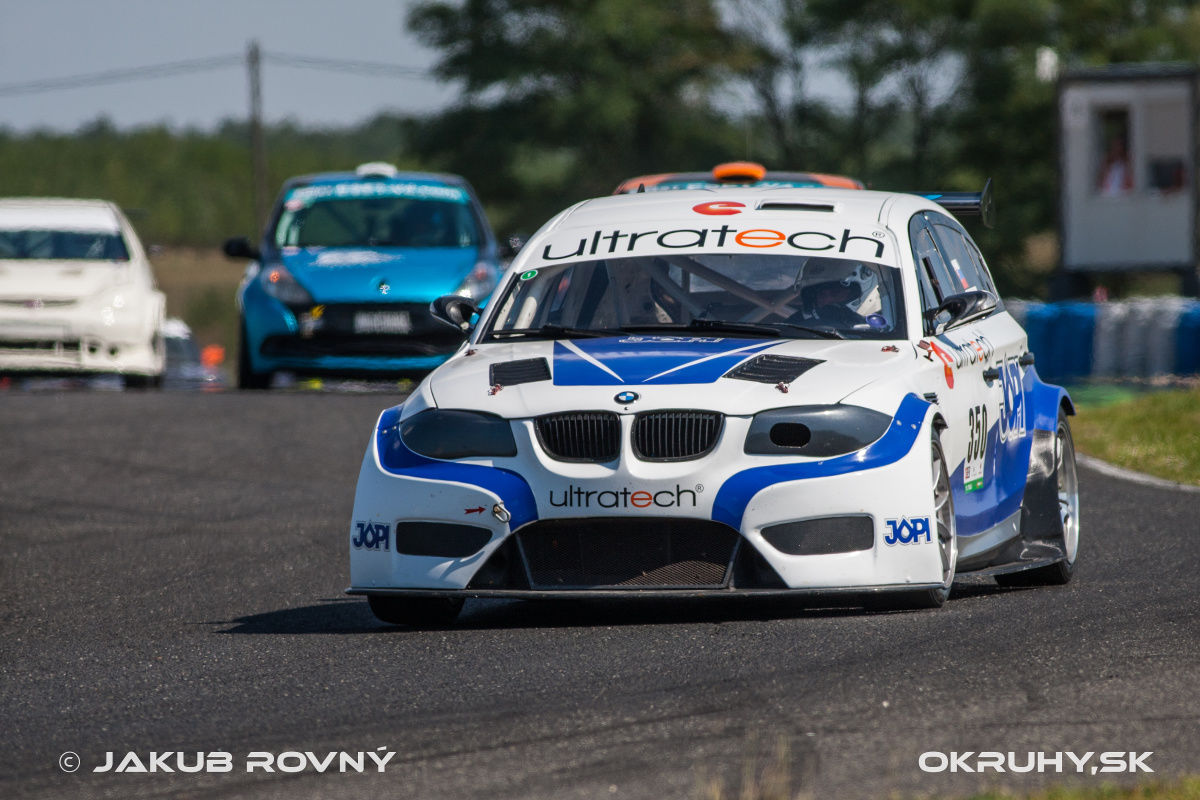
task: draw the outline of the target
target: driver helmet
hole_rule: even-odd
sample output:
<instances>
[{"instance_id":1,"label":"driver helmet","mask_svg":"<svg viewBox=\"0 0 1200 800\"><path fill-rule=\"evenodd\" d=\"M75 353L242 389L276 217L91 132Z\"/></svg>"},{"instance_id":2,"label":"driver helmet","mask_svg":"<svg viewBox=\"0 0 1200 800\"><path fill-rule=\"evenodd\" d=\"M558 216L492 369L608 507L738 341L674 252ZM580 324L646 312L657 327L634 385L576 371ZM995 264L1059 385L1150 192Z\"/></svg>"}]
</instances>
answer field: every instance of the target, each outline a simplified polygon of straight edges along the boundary
<instances>
[{"instance_id":1,"label":"driver helmet","mask_svg":"<svg viewBox=\"0 0 1200 800\"><path fill-rule=\"evenodd\" d=\"M804 311L808 314L815 314L820 306L836 305L844 307L849 311L864 318L882 312L882 303L878 277L873 270L860 262L848 261L823 260L809 266L803 275L805 286L802 296Z\"/></svg>"}]
</instances>

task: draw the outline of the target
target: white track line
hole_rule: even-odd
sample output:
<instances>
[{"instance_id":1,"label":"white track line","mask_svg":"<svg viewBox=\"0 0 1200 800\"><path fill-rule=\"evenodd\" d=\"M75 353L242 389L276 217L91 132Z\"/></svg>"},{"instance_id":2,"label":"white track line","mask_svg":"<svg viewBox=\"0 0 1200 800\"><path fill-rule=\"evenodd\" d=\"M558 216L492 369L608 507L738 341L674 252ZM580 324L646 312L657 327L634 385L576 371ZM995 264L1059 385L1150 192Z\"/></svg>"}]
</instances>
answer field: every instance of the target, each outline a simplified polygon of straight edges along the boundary
<instances>
[{"instance_id":1,"label":"white track line","mask_svg":"<svg viewBox=\"0 0 1200 800\"><path fill-rule=\"evenodd\" d=\"M1090 456L1076 452L1076 459L1079 464L1108 476L1143 485L1180 491L1190 493L1200 493L1200 486L1178 483L1120 467Z\"/></svg>"}]
</instances>

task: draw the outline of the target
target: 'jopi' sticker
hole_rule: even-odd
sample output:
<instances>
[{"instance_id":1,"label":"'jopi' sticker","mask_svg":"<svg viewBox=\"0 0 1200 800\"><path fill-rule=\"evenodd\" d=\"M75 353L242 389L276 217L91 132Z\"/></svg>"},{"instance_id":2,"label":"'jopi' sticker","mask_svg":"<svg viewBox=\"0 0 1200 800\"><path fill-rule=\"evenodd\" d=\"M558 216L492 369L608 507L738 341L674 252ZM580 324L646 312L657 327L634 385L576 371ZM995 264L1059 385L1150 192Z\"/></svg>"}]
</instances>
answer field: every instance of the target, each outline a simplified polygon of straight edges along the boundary
<instances>
[{"instance_id":1,"label":"'jopi' sticker","mask_svg":"<svg viewBox=\"0 0 1200 800\"><path fill-rule=\"evenodd\" d=\"M538 270L533 269L525 272L520 275L520 280L528 280L533 278L538 275Z\"/></svg>"}]
</instances>

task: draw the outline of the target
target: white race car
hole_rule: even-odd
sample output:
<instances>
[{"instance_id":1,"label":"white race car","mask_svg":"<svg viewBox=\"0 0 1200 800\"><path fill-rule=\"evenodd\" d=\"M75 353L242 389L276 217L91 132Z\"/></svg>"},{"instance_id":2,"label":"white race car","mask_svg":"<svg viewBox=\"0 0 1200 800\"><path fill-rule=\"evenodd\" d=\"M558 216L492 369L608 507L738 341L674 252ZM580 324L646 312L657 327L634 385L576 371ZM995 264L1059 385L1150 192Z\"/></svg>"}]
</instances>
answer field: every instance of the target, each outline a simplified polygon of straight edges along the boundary
<instances>
[{"instance_id":1,"label":"white race car","mask_svg":"<svg viewBox=\"0 0 1200 800\"><path fill-rule=\"evenodd\" d=\"M128 385L145 386L160 384L164 368L162 328L166 297L156 289L148 260L134 229L116 205L98 200L15 198L0 200L0 372L77 374L120 373Z\"/></svg>"},{"instance_id":2,"label":"white race car","mask_svg":"<svg viewBox=\"0 0 1200 800\"><path fill-rule=\"evenodd\" d=\"M985 571L1004 584L1066 583L1078 553L1079 507L1074 452L1067 419L1074 409L1064 389L1039 381L1023 330L1004 308L976 244L947 210L991 216L990 193L920 195L819 188L811 189L729 189L635 194L584 201L553 218L527 243L485 310L456 295L434 302L435 315L471 333L461 349L378 421L361 467L349 533L351 594L366 595L377 618L400 624L443 624L456 617L465 597L530 598L856 592L893 607L938 607L945 602L957 572Z\"/></svg>"}]
</instances>

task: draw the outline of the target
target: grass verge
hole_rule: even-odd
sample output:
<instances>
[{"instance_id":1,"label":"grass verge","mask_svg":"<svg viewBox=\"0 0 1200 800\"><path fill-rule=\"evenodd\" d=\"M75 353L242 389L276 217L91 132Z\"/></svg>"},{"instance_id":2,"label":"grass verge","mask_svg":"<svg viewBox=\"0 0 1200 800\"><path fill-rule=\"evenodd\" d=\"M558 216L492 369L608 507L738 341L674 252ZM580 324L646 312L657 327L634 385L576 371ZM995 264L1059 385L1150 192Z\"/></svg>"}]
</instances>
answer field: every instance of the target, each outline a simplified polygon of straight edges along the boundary
<instances>
[{"instance_id":1,"label":"grass verge","mask_svg":"<svg viewBox=\"0 0 1200 800\"><path fill-rule=\"evenodd\" d=\"M182 318L191 328L199 346L214 344L224 346L228 365L236 356L238 315L235 298L236 289L245 269L245 260L229 260L217 249L170 247L155 253L151 258L157 284L167 297L167 315Z\"/></svg>"},{"instance_id":2,"label":"grass verge","mask_svg":"<svg viewBox=\"0 0 1200 800\"><path fill-rule=\"evenodd\" d=\"M1150 392L1135 396L1099 396L1089 399L1085 393L1079 393L1078 415L1070 422L1078 451L1116 465L1181 483L1200 485L1200 387Z\"/></svg>"}]
</instances>

